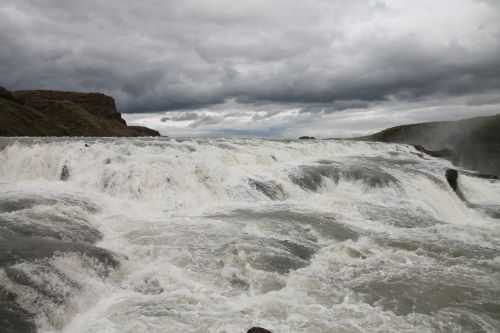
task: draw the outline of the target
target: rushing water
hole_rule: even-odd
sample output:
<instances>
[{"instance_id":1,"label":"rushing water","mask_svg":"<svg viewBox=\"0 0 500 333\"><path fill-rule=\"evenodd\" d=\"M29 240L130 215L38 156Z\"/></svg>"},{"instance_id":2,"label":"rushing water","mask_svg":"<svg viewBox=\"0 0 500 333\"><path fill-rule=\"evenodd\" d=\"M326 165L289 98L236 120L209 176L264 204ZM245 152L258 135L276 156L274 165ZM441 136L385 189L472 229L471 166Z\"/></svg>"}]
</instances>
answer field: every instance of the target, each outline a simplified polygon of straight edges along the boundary
<instances>
[{"instance_id":1,"label":"rushing water","mask_svg":"<svg viewBox=\"0 0 500 333\"><path fill-rule=\"evenodd\" d=\"M459 186L468 202L462 201L449 186L444 176L450 162L423 155L409 146L347 141L183 140L155 139L3 139L0 143L0 317L15 329L0 328L0 332L29 332L35 324L39 332L195 332L240 333L257 324L278 333L299 332L500 332L500 182L460 174Z\"/></svg>"}]
</instances>

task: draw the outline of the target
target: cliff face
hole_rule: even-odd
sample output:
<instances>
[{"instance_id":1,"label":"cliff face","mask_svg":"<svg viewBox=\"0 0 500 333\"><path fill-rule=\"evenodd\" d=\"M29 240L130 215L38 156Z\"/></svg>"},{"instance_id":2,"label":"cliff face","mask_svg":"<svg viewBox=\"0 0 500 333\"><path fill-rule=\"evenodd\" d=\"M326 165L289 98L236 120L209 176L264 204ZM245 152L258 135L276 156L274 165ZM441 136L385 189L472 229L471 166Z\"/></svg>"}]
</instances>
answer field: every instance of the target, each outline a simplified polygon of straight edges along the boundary
<instances>
[{"instance_id":1,"label":"cliff face","mask_svg":"<svg viewBox=\"0 0 500 333\"><path fill-rule=\"evenodd\" d=\"M393 127L360 139L387 142L403 143L423 146L430 150L436 150L451 149L451 159L455 164L482 172L495 175L500 176L500 114L495 116L485 117L480 117L456 121L423 123Z\"/></svg>"},{"instance_id":2,"label":"cliff face","mask_svg":"<svg viewBox=\"0 0 500 333\"><path fill-rule=\"evenodd\" d=\"M82 93L58 91L34 90L32 91L18 91L14 92L14 96L25 104L39 110L48 110L56 103L63 101L70 102L79 106L86 110L88 112L96 116L109 119L121 119L121 114L117 111L114 99L112 97L99 93Z\"/></svg>"},{"instance_id":3,"label":"cliff face","mask_svg":"<svg viewBox=\"0 0 500 333\"><path fill-rule=\"evenodd\" d=\"M136 126L128 126L117 110L113 98L100 93L83 93L39 90L10 92L0 87L0 136L159 136L158 132L147 128Z\"/></svg>"}]
</instances>

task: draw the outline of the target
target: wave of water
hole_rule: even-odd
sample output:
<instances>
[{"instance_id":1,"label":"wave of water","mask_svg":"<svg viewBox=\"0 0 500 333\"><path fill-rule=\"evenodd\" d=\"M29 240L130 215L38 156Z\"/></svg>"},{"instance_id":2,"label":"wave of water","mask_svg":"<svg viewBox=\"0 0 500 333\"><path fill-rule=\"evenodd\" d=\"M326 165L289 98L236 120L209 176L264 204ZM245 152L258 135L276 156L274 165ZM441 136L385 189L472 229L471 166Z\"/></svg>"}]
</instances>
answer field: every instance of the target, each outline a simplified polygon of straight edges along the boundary
<instances>
[{"instance_id":1,"label":"wave of water","mask_svg":"<svg viewBox=\"0 0 500 333\"><path fill-rule=\"evenodd\" d=\"M488 212L499 210L500 190L499 182L460 174L459 185L469 203L463 201L452 191L444 176L450 162L424 156L409 146L349 141L317 141L118 139L3 139L0 143L0 279L0 313L17 331L64 332L244 332L255 324L277 332L496 332L500 331L500 221Z\"/></svg>"}]
</instances>

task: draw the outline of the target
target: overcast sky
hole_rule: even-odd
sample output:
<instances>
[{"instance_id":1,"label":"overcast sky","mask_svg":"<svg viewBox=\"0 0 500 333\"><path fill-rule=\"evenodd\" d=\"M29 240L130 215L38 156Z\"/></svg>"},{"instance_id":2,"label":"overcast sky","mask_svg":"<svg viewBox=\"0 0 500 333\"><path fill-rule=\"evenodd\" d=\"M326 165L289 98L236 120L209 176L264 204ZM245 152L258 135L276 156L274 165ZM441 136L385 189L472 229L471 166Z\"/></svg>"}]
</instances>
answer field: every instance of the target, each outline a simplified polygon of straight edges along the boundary
<instances>
[{"instance_id":1,"label":"overcast sky","mask_svg":"<svg viewBox=\"0 0 500 333\"><path fill-rule=\"evenodd\" d=\"M49 0L1 0L0 8L0 84L12 90L37 88L103 92L116 98L120 111L140 114L126 115L127 120L159 128L164 134L290 136L305 134L324 136L355 135L400 123L426 120L449 119L500 112L500 1L494 0L233 0L180 1L160 0L89 0L71 1Z\"/></svg>"}]
</instances>

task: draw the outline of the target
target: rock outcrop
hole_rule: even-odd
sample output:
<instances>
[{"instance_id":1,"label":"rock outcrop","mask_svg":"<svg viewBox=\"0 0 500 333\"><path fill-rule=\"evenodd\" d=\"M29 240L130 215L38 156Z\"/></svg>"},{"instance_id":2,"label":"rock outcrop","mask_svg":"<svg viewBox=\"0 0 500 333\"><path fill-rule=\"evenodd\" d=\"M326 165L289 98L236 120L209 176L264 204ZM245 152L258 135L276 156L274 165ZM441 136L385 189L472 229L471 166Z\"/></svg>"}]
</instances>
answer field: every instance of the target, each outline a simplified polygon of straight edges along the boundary
<instances>
[{"instance_id":1,"label":"rock outcrop","mask_svg":"<svg viewBox=\"0 0 500 333\"><path fill-rule=\"evenodd\" d=\"M453 190L457 195L458 197L464 201L467 201L464 195L458 185L458 171L454 169L447 169L445 173L445 177L448 183Z\"/></svg>"},{"instance_id":2,"label":"rock outcrop","mask_svg":"<svg viewBox=\"0 0 500 333\"><path fill-rule=\"evenodd\" d=\"M159 136L158 132L144 127L136 126L128 126L117 110L113 97L98 93L86 93L40 90L10 92L0 86L0 136L103 136L107 137L116 136Z\"/></svg>"},{"instance_id":3,"label":"rock outcrop","mask_svg":"<svg viewBox=\"0 0 500 333\"><path fill-rule=\"evenodd\" d=\"M416 145L418 150L434 156L447 158L457 165L487 174L500 175L500 115L474 118L456 121L423 123L399 126L387 129L372 135L360 138L365 140L411 144Z\"/></svg>"},{"instance_id":4,"label":"rock outcrop","mask_svg":"<svg viewBox=\"0 0 500 333\"><path fill-rule=\"evenodd\" d=\"M246 332L248 333L270 333L272 332L268 330L260 327L253 327Z\"/></svg>"}]
</instances>

